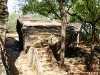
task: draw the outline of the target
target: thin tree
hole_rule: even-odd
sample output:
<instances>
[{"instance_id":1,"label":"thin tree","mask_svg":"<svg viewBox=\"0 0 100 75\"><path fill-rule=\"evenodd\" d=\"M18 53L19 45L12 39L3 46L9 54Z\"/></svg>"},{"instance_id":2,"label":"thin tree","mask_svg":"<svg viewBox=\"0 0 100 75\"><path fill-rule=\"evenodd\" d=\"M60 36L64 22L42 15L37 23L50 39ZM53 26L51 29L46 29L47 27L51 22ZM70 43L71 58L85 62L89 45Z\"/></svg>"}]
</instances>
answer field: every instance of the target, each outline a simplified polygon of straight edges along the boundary
<instances>
[{"instance_id":1,"label":"thin tree","mask_svg":"<svg viewBox=\"0 0 100 75\"><path fill-rule=\"evenodd\" d=\"M65 52L65 48L66 36L66 29L67 15L65 9L65 1L67 0L59 0L58 3L59 1L59 6L61 19L61 43L60 56L60 66L63 67L64 63Z\"/></svg>"}]
</instances>

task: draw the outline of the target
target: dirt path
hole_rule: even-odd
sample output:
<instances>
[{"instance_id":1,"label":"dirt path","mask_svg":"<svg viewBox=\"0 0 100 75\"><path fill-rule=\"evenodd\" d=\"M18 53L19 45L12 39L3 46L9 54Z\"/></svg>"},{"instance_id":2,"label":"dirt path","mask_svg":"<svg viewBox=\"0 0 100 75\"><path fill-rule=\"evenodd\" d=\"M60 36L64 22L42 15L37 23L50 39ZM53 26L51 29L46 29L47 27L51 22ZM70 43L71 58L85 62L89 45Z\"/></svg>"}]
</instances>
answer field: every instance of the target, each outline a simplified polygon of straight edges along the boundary
<instances>
[{"instance_id":1,"label":"dirt path","mask_svg":"<svg viewBox=\"0 0 100 75\"><path fill-rule=\"evenodd\" d=\"M17 33L7 33L6 36L6 49L8 54L11 61L11 68L13 72L13 75L38 75L36 73L29 64L26 57L25 53L23 51L19 51L18 42L18 37Z\"/></svg>"},{"instance_id":2,"label":"dirt path","mask_svg":"<svg viewBox=\"0 0 100 75\"><path fill-rule=\"evenodd\" d=\"M36 75L36 73L33 69L32 71L32 68L29 64L26 58L26 56L24 52L21 52L19 57L18 58L15 63L15 65L19 72L19 75L34 75L32 74Z\"/></svg>"}]
</instances>

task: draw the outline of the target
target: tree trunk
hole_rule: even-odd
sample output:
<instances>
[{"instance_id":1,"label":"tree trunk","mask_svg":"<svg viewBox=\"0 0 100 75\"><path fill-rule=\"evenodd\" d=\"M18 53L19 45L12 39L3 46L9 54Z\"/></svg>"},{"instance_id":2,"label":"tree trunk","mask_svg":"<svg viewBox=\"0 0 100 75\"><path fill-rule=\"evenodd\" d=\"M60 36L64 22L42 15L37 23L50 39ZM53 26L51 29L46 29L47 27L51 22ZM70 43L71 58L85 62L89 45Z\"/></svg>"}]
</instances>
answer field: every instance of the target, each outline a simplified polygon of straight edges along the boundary
<instances>
[{"instance_id":1,"label":"tree trunk","mask_svg":"<svg viewBox=\"0 0 100 75\"><path fill-rule=\"evenodd\" d=\"M67 14L66 16L65 5L65 0L60 0L59 5L61 18L61 43L60 56L60 66L63 67L64 63L65 52L65 48L66 36L66 28L67 16L66 18Z\"/></svg>"},{"instance_id":2,"label":"tree trunk","mask_svg":"<svg viewBox=\"0 0 100 75\"><path fill-rule=\"evenodd\" d=\"M95 24L92 24L92 42L95 42Z\"/></svg>"},{"instance_id":3,"label":"tree trunk","mask_svg":"<svg viewBox=\"0 0 100 75\"><path fill-rule=\"evenodd\" d=\"M89 71L93 71L93 66L94 54L94 48L95 44L94 46L95 40L95 23L93 23L92 26L92 38L91 49L91 53L89 61L88 59L87 70Z\"/></svg>"}]
</instances>

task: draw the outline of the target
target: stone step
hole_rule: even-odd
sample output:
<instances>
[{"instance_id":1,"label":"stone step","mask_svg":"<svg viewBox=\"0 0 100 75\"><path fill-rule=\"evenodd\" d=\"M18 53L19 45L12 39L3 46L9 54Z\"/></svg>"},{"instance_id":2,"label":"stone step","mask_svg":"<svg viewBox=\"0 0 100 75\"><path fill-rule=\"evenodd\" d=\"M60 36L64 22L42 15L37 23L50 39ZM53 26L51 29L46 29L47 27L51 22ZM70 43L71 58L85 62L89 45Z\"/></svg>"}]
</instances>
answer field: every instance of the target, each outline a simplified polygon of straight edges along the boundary
<instances>
[{"instance_id":1,"label":"stone step","mask_svg":"<svg viewBox=\"0 0 100 75\"><path fill-rule=\"evenodd\" d=\"M39 54L46 54L46 51L38 51Z\"/></svg>"},{"instance_id":2,"label":"stone step","mask_svg":"<svg viewBox=\"0 0 100 75\"><path fill-rule=\"evenodd\" d=\"M46 71L45 70L44 75L55 75L53 71Z\"/></svg>"},{"instance_id":3,"label":"stone step","mask_svg":"<svg viewBox=\"0 0 100 75\"><path fill-rule=\"evenodd\" d=\"M41 55L47 55L47 53L45 52L41 52Z\"/></svg>"},{"instance_id":4,"label":"stone step","mask_svg":"<svg viewBox=\"0 0 100 75\"><path fill-rule=\"evenodd\" d=\"M63 72L60 74L65 75L72 75L67 72Z\"/></svg>"},{"instance_id":5,"label":"stone step","mask_svg":"<svg viewBox=\"0 0 100 75\"><path fill-rule=\"evenodd\" d=\"M41 52L43 51L37 53L40 55L49 55L45 52Z\"/></svg>"},{"instance_id":6,"label":"stone step","mask_svg":"<svg viewBox=\"0 0 100 75\"><path fill-rule=\"evenodd\" d=\"M47 60L51 59L47 56L41 56L41 59L49 59Z\"/></svg>"},{"instance_id":7,"label":"stone step","mask_svg":"<svg viewBox=\"0 0 100 75\"><path fill-rule=\"evenodd\" d=\"M47 68L43 68L43 71L49 71L52 70L50 71L54 70L50 67L45 67Z\"/></svg>"},{"instance_id":8,"label":"stone step","mask_svg":"<svg viewBox=\"0 0 100 75\"><path fill-rule=\"evenodd\" d=\"M40 61L42 62L46 62L47 63L51 61L48 59L42 59Z\"/></svg>"},{"instance_id":9,"label":"stone step","mask_svg":"<svg viewBox=\"0 0 100 75\"><path fill-rule=\"evenodd\" d=\"M48 65L45 66L44 64L43 68L48 69L53 69L53 67L51 66L46 66Z\"/></svg>"},{"instance_id":10,"label":"stone step","mask_svg":"<svg viewBox=\"0 0 100 75\"><path fill-rule=\"evenodd\" d=\"M41 62L42 65L51 65L51 63L50 62L46 63L47 62Z\"/></svg>"},{"instance_id":11,"label":"stone step","mask_svg":"<svg viewBox=\"0 0 100 75\"><path fill-rule=\"evenodd\" d=\"M47 67L52 67L51 63L47 63L43 62L42 63L41 62L42 66Z\"/></svg>"},{"instance_id":12,"label":"stone step","mask_svg":"<svg viewBox=\"0 0 100 75\"><path fill-rule=\"evenodd\" d=\"M40 56L48 56L47 53L39 53Z\"/></svg>"},{"instance_id":13,"label":"stone step","mask_svg":"<svg viewBox=\"0 0 100 75\"><path fill-rule=\"evenodd\" d=\"M38 51L42 51L46 52L48 51L42 48L39 48Z\"/></svg>"},{"instance_id":14,"label":"stone step","mask_svg":"<svg viewBox=\"0 0 100 75\"><path fill-rule=\"evenodd\" d=\"M38 55L41 57L48 57L46 58L50 57L46 54L43 54L39 53Z\"/></svg>"}]
</instances>

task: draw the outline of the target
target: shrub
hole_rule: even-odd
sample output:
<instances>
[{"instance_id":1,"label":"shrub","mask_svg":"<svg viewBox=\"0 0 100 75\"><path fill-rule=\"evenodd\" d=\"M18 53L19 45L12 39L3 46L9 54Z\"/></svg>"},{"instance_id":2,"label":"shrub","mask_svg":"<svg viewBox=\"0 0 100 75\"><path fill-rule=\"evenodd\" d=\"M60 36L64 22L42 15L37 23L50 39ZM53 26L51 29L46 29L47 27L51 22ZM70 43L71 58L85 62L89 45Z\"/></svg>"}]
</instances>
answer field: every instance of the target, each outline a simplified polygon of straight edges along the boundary
<instances>
[{"instance_id":1,"label":"shrub","mask_svg":"<svg viewBox=\"0 0 100 75\"><path fill-rule=\"evenodd\" d=\"M9 14L8 20L7 31L10 32L16 31L16 20L17 16L16 18L16 13L12 12L13 13Z\"/></svg>"}]
</instances>

